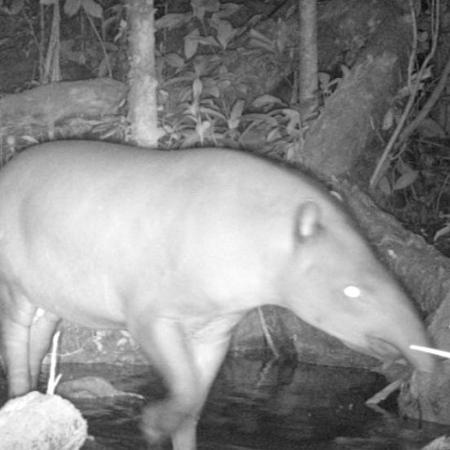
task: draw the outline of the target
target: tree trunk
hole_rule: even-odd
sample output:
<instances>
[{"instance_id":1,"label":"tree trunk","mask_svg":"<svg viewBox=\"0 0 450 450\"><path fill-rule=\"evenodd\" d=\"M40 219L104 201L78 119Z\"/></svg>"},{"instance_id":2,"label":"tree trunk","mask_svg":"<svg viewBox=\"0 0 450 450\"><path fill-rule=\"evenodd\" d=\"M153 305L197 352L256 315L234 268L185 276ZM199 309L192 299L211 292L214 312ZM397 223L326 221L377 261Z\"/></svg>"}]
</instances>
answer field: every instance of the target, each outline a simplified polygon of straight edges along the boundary
<instances>
[{"instance_id":1,"label":"tree trunk","mask_svg":"<svg viewBox=\"0 0 450 450\"><path fill-rule=\"evenodd\" d=\"M128 0L129 36L129 47L130 63L129 80L130 90L128 98L128 116L130 123L132 140L138 145L146 147L156 147L158 139L162 133L158 128L157 113L157 101L156 90L157 84L155 62L154 15L153 0Z\"/></svg>"}]
</instances>

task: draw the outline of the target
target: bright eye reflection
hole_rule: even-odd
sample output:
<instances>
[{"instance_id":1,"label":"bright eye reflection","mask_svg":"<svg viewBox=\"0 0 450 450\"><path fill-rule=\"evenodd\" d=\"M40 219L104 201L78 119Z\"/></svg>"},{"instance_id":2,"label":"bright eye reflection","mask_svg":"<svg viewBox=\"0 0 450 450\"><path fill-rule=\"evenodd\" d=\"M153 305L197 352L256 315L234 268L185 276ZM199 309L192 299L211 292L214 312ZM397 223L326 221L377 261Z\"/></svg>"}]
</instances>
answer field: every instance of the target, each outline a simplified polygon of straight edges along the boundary
<instances>
[{"instance_id":1,"label":"bright eye reflection","mask_svg":"<svg viewBox=\"0 0 450 450\"><path fill-rule=\"evenodd\" d=\"M359 298L361 295L361 291L358 287L350 285L350 286L345 287L343 291L346 296L350 298Z\"/></svg>"}]
</instances>

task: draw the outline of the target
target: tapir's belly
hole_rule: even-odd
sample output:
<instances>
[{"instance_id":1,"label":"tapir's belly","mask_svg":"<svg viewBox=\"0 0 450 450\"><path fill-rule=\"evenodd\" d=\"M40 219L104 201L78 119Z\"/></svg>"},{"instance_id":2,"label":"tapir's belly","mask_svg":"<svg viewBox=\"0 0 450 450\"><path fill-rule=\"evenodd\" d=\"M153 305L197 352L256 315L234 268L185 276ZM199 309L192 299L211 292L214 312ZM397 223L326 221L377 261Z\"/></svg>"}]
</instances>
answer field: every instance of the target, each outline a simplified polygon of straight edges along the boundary
<instances>
[{"instance_id":1,"label":"tapir's belly","mask_svg":"<svg viewBox=\"0 0 450 450\"><path fill-rule=\"evenodd\" d=\"M164 317L183 322L201 322L209 317L235 312L237 299L243 312L268 294L262 290L266 283L261 273L250 272L252 267L262 272L261 261L246 258L239 249L240 256L226 254L231 248L223 248L220 261L212 261L211 253L217 250L206 248L200 253L191 254L190 245L181 235L173 238L183 243L167 245L167 240L160 236L150 240L141 235L135 242L128 241L122 236L114 234L107 236L108 229L98 225L103 231L95 240L84 234L82 228L77 228L75 235L71 235L72 229L59 225L58 230L62 231L63 239L55 236L48 230L41 229L42 233L30 233L29 241L18 244L19 238L7 239L1 254L2 279L7 281L9 302L12 309L26 302L62 317L89 327L102 328L125 328L131 315L144 315L150 318ZM248 289L249 278L254 280L252 287ZM33 230L41 225L35 220ZM23 252L16 251L19 247L28 249ZM212 240L203 234L203 240Z\"/></svg>"}]
</instances>

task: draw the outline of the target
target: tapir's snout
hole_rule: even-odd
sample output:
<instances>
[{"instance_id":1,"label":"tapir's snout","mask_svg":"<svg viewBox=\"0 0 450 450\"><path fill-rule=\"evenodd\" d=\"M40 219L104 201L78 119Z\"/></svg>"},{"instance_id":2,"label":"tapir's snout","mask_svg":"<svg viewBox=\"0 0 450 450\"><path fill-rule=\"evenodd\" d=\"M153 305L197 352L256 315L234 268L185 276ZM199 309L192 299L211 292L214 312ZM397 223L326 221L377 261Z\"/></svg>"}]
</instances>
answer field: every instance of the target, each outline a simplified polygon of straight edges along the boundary
<instances>
[{"instance_id":1,"label":"tapir's snout","mask_svg":"<svg viewBox=\"0 0 450 450\"><path fill-rule=\"evenodd\" d=\"M415 370L430 373L435 370L436 358L432 355L412 349L411 346L434 347L422 320L409 300L399 289L391 289L383 289L378 297L359 297L352 299L347 299L347 303L336 303L343 307L334 310L334 314L329 316L321 316L321 322L312 323L339 339L348 347L376 358L388 364L401 360L407 361Z\"/></svg>"},{"instance_id":2,"label":"tapir's snout","mask_svg":"<svg viewBox=\"0 0 450 450\"><path fill-rule=\"evenodd\" d=\"M364 336L364 345L355 345L351 342L344 340L344 343L351 348L370 355L389 364L403 360L409 362L414 369L418 371L432 373L435 368L436 360L432 355L411 349L411 345L427 347L432 347L432 344L424 328L420 323L418 319L414 317L414 322L407 323L408 329L400 325L389 332L384 331L382 335L375 333L369 333Z\"/></svg>"},{"instance_id":3,"label":"tapir's snout","mask_svg":"<svg viewBox=\"0 0 450 450\"><path fill-rule=\"evenodd\" d=\"M395 291L385 297L386 303L384 303L384 314L380 314L379 321L376 328L367 328L367 339L368 347L378 354L380 359L387 361L395 361L401 359L408 361L417 371L432 373L435 368L436 358L432 355L411 349L411 345L428 347L432 347L433 345L425 326L414 307L406 295L400 295L400 291ZM386 294L390 293L388 289Z\"/></svg>"},{"instance_id":4,"label":"tapir's snout","mask_svg":"<svg viewBox=\"0 0 450 450\"><path fill-rule=\"evenodd\" d=\"M418 371L432 373L435 367L435 358L430 355L410 348L410 345L419 345L427 347L432 346L427 338L420 344L412 343L408 345L397 346L396 344L389 342L384 338L370 336L366 336L366 345L354 345L353 343L344 340L343 343L350 348L359 352L367 354L388 364L405 361L409 362L414 369Z\"/></svg>"},{"instance_id":5,"label":"tapir's snout","mask_svg":"<svg viewBox=\"0 0 450 450\"><path fill-rule=\"evenodd\" d=\"M431 355L411 349L411 345L418 345L428 347L432 345L429 339L425 336L422 336L425 338L420 340L421 344L417 344L415 341L407 342L391 343L384 340L376 338L370 339L370 348L374 350L374 353L378 354L378 358L387 361L397 361L402 359L406 360L418 371L432 373L435 368L435 358Z\"/></svg>"}]
</instances>

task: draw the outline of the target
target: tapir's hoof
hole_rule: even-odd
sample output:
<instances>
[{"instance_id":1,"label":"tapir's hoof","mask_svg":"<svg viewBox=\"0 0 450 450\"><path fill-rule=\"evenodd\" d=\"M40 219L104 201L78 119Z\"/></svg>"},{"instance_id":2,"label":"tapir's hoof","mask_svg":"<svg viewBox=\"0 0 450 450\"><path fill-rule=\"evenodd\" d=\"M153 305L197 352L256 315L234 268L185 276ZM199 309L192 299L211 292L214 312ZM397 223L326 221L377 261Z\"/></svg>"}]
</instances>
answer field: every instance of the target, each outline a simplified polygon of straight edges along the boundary
<instances>
[{"instance_id":1,"label":"tapir's hoof","mask_svg":"<svg viewBox=\"0 0 450 450\"><path fill-rule=\"evenodd\" d=\"M189 415L185 410L175 407L172 402L166 401L145 408L142 417L142 423L141 428L147 440L150 444L160 443L165 440L170 438L174 433L186 419Z\"/></svg>"}]
</instances>

